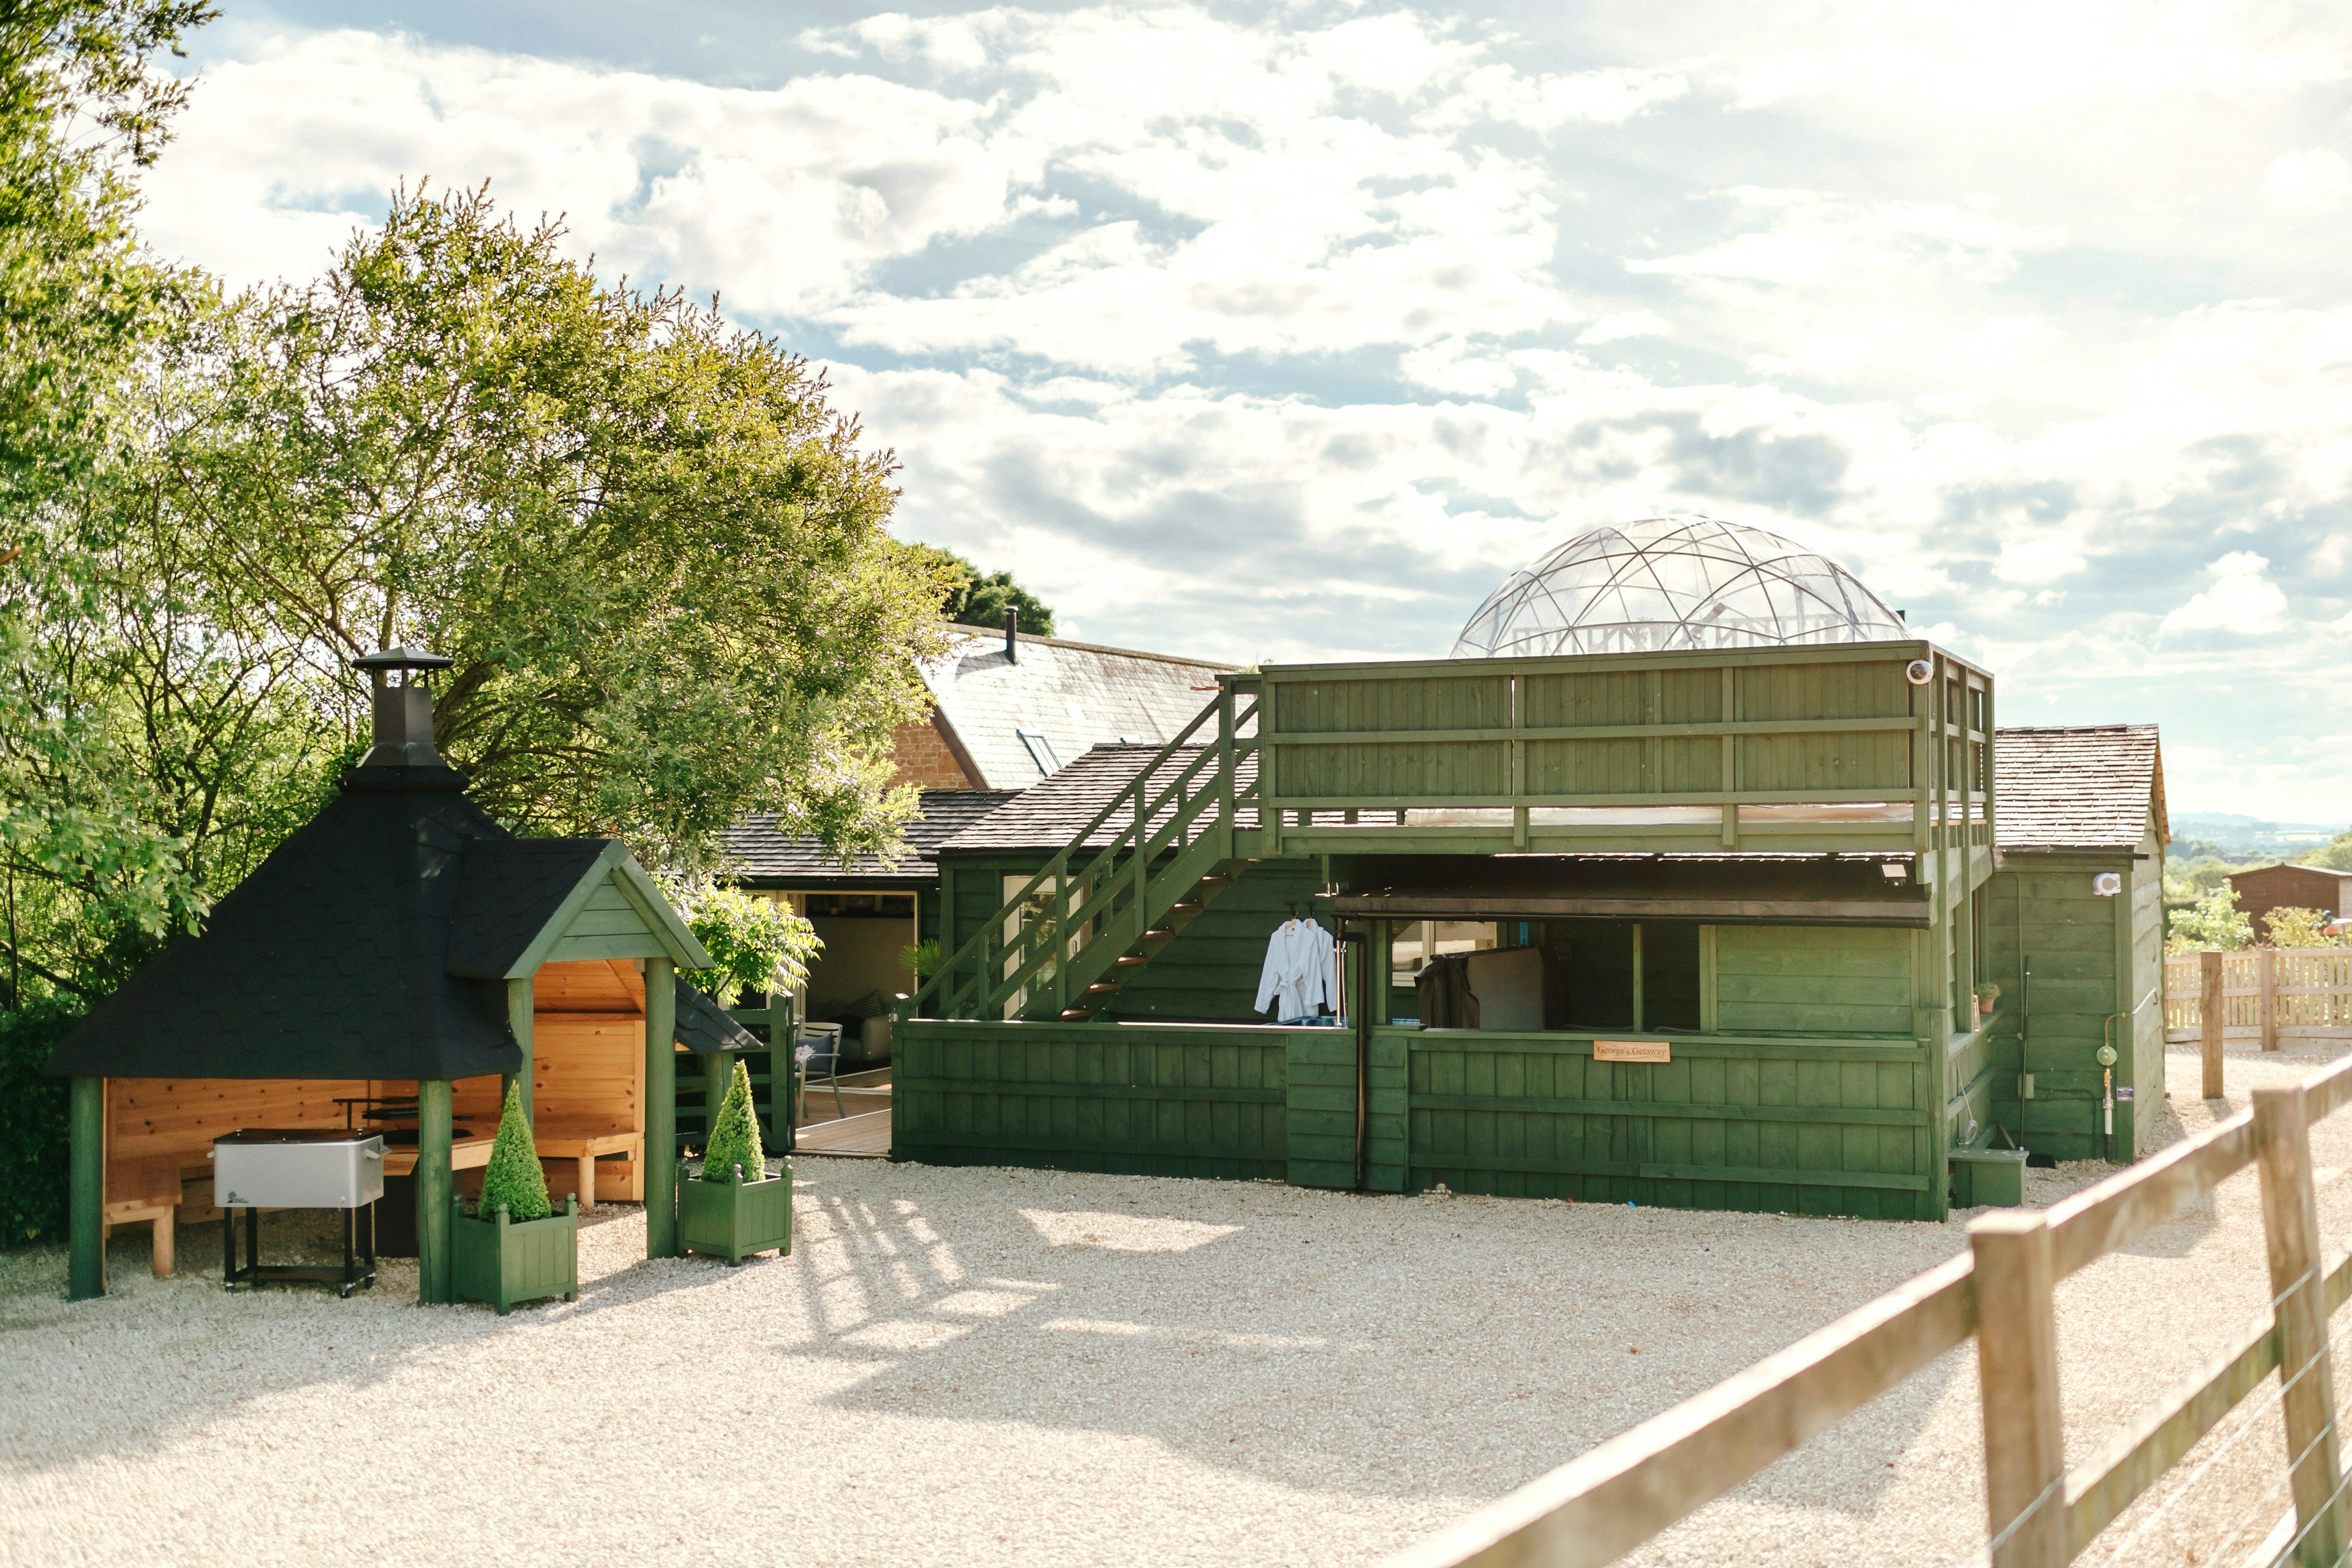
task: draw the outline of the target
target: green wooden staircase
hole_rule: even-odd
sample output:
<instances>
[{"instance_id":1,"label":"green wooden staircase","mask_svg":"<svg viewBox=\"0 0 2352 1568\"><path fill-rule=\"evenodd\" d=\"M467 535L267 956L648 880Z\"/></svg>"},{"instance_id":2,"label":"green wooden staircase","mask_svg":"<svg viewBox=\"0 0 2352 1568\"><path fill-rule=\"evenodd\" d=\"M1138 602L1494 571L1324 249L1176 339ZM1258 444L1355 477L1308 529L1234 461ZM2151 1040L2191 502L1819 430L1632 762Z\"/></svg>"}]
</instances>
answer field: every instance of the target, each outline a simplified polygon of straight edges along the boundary
<instances>
[{"instance_id":1,"label":"green wooden staircase","mask_svg":"<svg viewBox=\"0 0 2352 1568\"><path fill-rule=\"evenodd\" d=\"M1147 964L1233 883L1244 862L1234 854L1239 811L1255 797L1255 736L1240 733L1256 714L1257 694L1227 686L1014 895L950 957L906 1005L911 1014L949 1018L1086 1021L1102 1012L1135 971Z\"/></svg>"}]
</instances>

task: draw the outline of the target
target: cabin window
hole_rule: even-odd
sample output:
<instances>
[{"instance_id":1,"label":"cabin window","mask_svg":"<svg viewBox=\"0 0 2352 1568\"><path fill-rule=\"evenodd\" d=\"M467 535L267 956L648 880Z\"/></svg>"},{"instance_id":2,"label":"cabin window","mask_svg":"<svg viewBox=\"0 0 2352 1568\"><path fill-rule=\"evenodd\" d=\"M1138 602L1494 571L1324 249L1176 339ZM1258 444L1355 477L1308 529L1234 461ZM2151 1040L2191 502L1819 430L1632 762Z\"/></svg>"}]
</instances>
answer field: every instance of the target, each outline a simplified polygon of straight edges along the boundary
<instances>
[{"instance_id":1,"label":"cabin window","mask_svg":"<svg viewBox=\"0 0 2352 1568\"><path fill-rule=\"evenodd\" d=\"M1627 1030L1700 1030L1703 1026L1703 942L1697 923L1576 920L1543 921L1419 921L1397 926L1391 941L1395 1017L1419 1021L1416 979L1433 959L1451 953L1527 947L1543 951L1543 1028L1555 1031Z\"/></svg>"}]
</instances>

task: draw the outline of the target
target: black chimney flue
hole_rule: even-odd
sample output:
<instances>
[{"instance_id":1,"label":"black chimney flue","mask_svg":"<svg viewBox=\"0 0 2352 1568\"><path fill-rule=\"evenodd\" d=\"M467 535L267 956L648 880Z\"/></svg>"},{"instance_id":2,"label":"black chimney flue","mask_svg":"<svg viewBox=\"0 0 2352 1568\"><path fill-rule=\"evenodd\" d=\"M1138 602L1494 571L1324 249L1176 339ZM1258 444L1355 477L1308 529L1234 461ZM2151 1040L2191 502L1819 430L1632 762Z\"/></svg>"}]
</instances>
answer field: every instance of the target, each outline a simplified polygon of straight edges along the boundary
<instances>
[{"instance_id":1,"label":"black chimney flue","mask_svg":"<svg viewBox=\"0 0 2352 1568\"><path fill-rule=\"evenodd\" d=\"M450 668L454 661L447 657L395 647L352 659L352 668L366 671L372 679L373 732L371 748L358 763L361 768L405 766L440 768L446 767L433 745L433 707L424 672ZM390 680L394 672L403 672L403 683L395 686Z\"/></svg>"},{"instance_id":2,"label":"black chimney flue","mask_svg":"<svg viewBox=\"0 0 2352 1568\"><path fill-rule=\"evenodd\" d=\"M1018 633L1019 613L1017 607L1008 605L1004 614L1005 655L1008 663L1018 663Z\"/></svg>"}]
</instances>

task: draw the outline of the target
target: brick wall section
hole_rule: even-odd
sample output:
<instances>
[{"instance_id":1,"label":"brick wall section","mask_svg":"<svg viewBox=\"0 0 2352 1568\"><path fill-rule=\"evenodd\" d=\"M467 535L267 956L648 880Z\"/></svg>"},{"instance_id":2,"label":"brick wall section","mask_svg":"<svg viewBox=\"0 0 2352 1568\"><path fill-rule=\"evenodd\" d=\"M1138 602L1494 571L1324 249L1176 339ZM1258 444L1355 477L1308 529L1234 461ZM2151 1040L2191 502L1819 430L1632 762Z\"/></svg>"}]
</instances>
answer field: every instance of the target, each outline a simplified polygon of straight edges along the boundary
<instances>
[{"instance_id":1,"label":"brick wall section","mask_svg":"<svg viewBox=\"0 0 2352 1568\"><path fill-rule=\"evenodd\" d=\"M964 772L933 723L927 721L902 725L894 732L893 748L897 770L893 785L913 784L931 789L971 789L977 785Z\"/></svg>"}]
</instances>

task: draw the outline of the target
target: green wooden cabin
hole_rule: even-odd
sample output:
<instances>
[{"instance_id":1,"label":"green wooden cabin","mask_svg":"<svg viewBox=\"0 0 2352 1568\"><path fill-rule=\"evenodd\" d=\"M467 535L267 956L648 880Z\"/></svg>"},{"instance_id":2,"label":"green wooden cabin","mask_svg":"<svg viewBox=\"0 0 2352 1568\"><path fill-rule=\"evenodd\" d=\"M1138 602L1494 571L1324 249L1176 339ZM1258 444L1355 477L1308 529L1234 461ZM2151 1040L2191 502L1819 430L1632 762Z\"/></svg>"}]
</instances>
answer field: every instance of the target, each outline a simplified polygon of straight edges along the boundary
<instances>
[{"instance_id":1,"label":"green wooden cabin","mask_svg":"<svg viewBox=\"0 0 2352 1568\"><path fill-rule=\"evenodd\" d=\"M2158 732L2149 724L2001 730L1998 735L2002 865L1984 892L1981 977L2001 988L1988 1034L1988 1056L1999 1068L1971 1112L2005 1128L2038 1157L2128 1161L2147 1152L2165 1089L2162 885L2168 829ZM2097 1059L2103 1046L2117 1053L2111 1075Z\"/></svg>"},{"instance_id":2,"label":"green wooden cabin","mask_svg":"<svg viewBox=\"0 0 2352 1568\"><path fill-rule=\"evenodd\" d=\"M1996 872L1991 677L1924 641L1278 668L1228 677L1191 731L1168 748L1102 748L941 847L943 972L899 1029L893 1152L897 1158L1258 1176L1380 1191L1451 1190L1924 1219L1946 1211L1948 1161L1995 1070L1974 1010L1983 891ZM1432 1028L1412 1021L1397 972L1416 943L1467 927L1479 946L1533 949L1554 990L1537 1028ZM1303 906L1344 937L1346 1023L1286 1029L1246 1020L1268 931Z\"/></svg>"}]
</instances>

